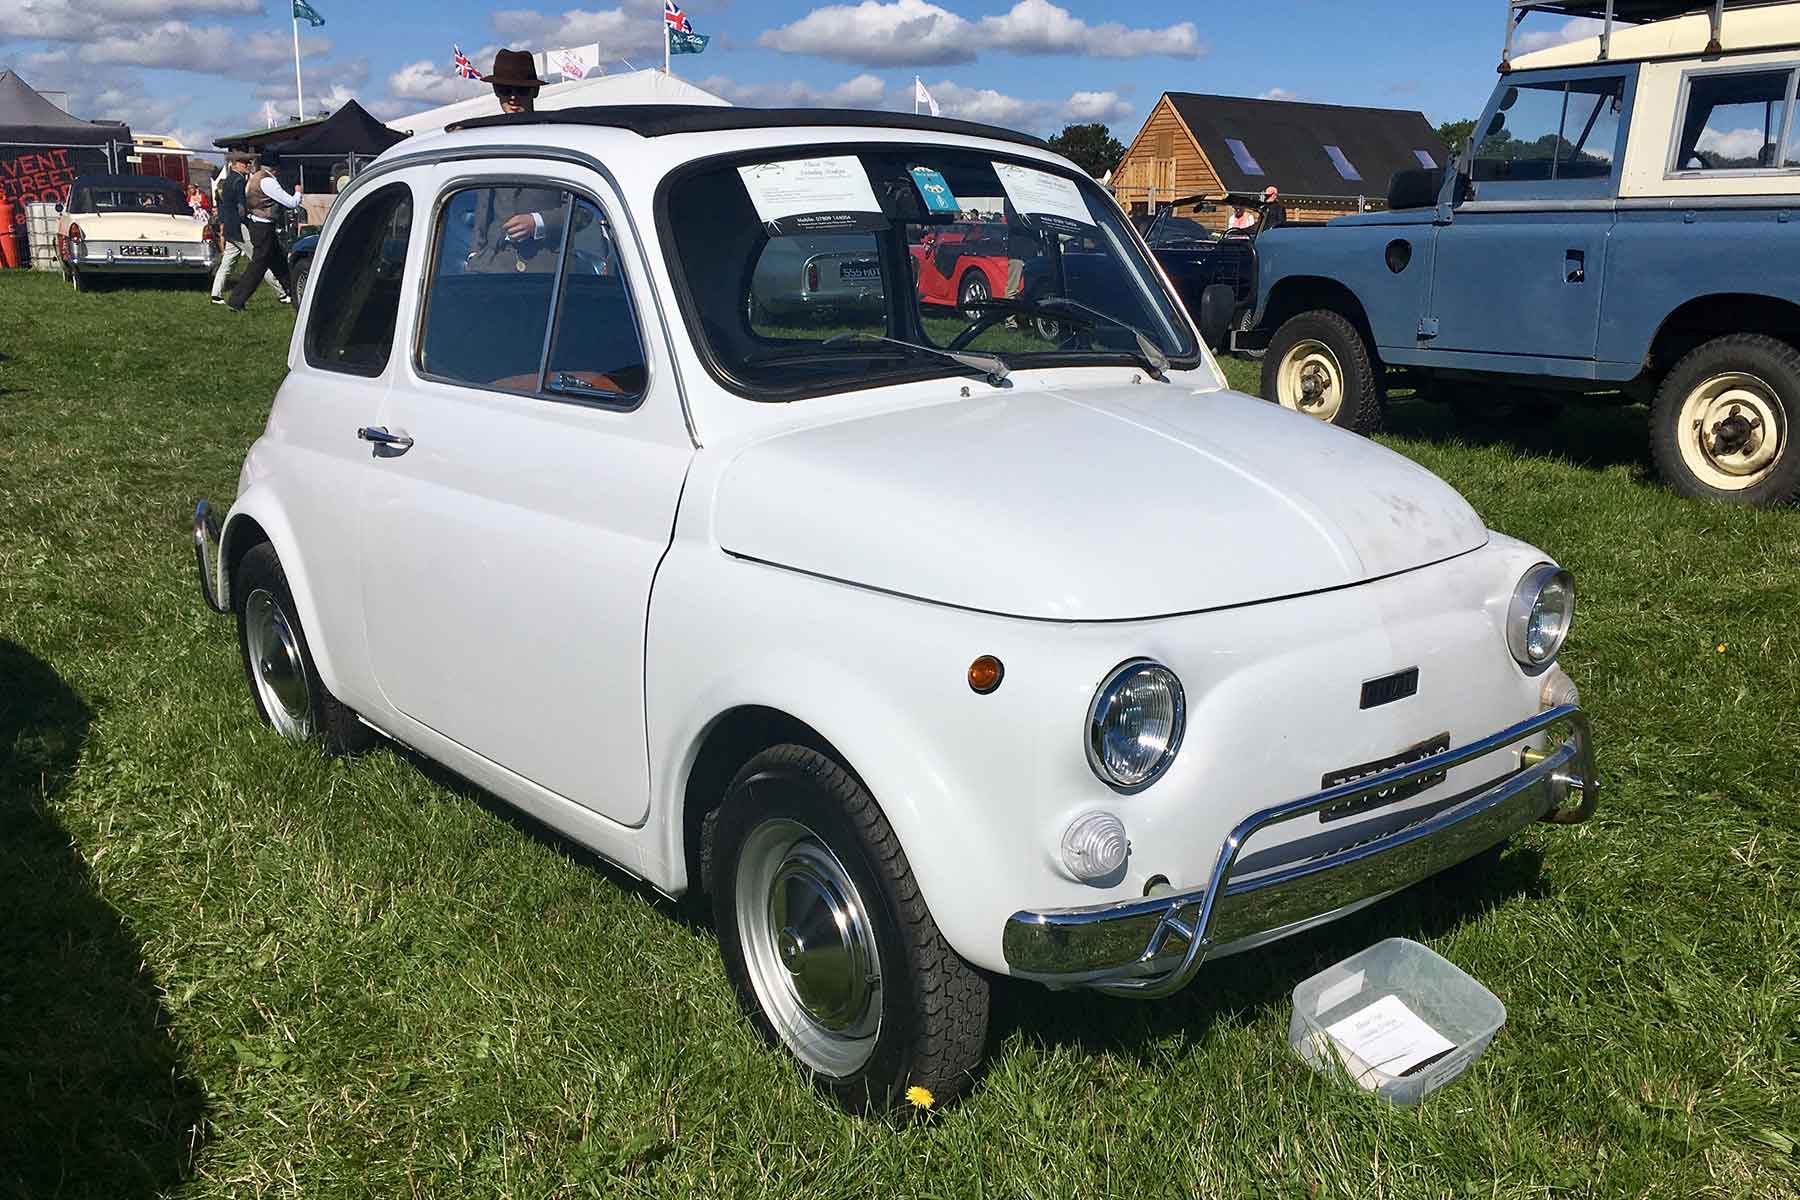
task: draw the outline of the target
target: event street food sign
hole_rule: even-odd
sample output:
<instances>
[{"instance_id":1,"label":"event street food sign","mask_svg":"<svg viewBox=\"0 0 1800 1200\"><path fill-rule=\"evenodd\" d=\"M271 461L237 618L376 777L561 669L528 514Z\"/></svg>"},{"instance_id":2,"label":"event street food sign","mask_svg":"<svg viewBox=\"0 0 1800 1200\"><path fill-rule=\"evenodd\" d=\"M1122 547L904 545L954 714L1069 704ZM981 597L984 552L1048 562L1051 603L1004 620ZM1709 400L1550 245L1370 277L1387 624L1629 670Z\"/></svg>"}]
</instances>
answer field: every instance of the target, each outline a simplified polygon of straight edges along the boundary
<instances>
[{"instance_id":1,"label":"event street food sign","mask_svg":"<svg viewBox=\"0 0 1800 1200\"><path fill-rule=\"evenodd\" d=\"M70 185L77 176L86 173L102 173L109 170L105 147L84 146L80 147L14 146L0 145L0 194L5 196L18 208L17 221L21 223L25 220L24 205L31 203L58 203L63 201Z\"/></svg>"}]
</instances>

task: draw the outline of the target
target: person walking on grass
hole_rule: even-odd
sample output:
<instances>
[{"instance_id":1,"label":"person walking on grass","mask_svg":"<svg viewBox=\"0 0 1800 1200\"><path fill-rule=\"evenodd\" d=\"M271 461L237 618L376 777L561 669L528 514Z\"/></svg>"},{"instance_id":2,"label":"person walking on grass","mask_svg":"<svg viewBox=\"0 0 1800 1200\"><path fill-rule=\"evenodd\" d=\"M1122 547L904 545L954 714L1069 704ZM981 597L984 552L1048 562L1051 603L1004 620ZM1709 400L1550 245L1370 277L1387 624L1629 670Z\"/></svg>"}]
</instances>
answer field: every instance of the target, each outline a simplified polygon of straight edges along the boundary
<instances>
[{"instance_id":1,"label":"person walking on grass","mask_svg":"<svg viewBox=\"0 0 1800 1200\"><path fill-rule=\"evenodd\" d=\"M270 154L245 180L244 214L251 247L250 264L225 303L232 312L242 312L265 272L269 273L278 291L280 302L291 303L291 289L286 261L279 240L276 222L276 206L291 210L300 208L302 190L298 185L291 194L281 186L273 169L278 161Z\"/></svg>"}]
</instances>

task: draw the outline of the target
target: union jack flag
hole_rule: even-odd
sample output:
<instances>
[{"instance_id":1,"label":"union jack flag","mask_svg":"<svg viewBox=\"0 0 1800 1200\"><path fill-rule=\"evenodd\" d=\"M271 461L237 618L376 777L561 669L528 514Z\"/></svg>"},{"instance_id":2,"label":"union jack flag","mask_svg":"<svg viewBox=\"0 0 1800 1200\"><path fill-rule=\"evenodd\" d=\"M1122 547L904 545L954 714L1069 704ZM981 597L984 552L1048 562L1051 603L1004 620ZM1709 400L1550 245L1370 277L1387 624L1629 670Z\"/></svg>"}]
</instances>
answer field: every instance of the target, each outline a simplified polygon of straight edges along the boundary
<instances>
[{"instance_id":1,"label":"union jack flag","mask_svg":"<svg viewBox=\"0 0 1800 1200\"><path fill-rule=\"evenodd\" d=\"M459 46L453 45L453 65L455 73L460 77L467 79L479 79L480 73L461 50Z\"/></svg>"},{"instance_id":2,"label":"union jack flag","mask_svg":"<svg viewBox=\"0 0 1800 1200\"><path fill-rule=\"evenodd\" d=\"M665 7L664 14L666 25L675 32L688 33L692 32L690 24L686 16L674 0L665 0Z\"/></svg>"}]
</instances>

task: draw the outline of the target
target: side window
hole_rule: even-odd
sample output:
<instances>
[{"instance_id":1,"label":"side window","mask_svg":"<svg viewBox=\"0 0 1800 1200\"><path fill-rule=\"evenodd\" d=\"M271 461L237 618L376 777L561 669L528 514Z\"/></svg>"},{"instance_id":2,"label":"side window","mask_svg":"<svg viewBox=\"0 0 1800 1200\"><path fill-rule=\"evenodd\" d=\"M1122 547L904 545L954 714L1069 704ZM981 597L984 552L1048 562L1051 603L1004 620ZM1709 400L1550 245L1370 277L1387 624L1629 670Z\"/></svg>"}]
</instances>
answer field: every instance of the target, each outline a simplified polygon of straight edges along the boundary
<instances>
[{"instance_id":1,"label":"side window","mask_svg":"<svg viewBox=\"0 0 1800 1200\"><path fill-rule=\"evenodd\" d=\"M556 326L550 349L544 389L557 395L619 403L633 401L644 394L647 376L646 361L613 234L602 212L588 200L578 199L573 202Z\"/></svg>"},{"instance_id":2,"label":"side window","mask_svg":"<svg viewBox=\"0 0 1800 1200\"><path fill-rule=\"evenodd\" d=\"M306 361L317 368L374 376L383 372L391 354L413 212L411 191L406 184L394 182L379 189L359 203L336 232L325 260L311 273L309 321L304 344Z\"/></svg>"},{"instance_id":3,"label":"side window","mask_svg":"<svg viewBox=\"0 0 1800 1200\"><path fill-rule=\"evenodd\" d=\"M1612 174L1626 79L1622 75L1508 86L1479 144L1474 159L1473 179L1478 182L1507 182L1606 179Z\"/></svg>"},{"instance_id":4,"label":"side window","mask_svg":"<svg viewBox=\"0 0 1800 1200\"><path fill-rule=\"evenodd\" d=\"M541 385L540 373L563 243L570 221L571 194L560 189L508 184L467 188L454 193L440 206L416 363L422 374L446 381L508 391L537 392Z\"/></svg>"},{"instance_id":5,"label":"side window","mask_svg":"<svg viewBox=\"0 0 1800 1200\"><path fill-rule=\"evenodd\" d=\"M1770 71L1735 71L1690 76L1686 107L1678 131L1673 169L1680 171L1735 171L1769 169L1796 165L1796 148L1791 133L1785 155L1777 152L1793 101L1795 71L1785 69Z\"/></svg>"}]
</instances>

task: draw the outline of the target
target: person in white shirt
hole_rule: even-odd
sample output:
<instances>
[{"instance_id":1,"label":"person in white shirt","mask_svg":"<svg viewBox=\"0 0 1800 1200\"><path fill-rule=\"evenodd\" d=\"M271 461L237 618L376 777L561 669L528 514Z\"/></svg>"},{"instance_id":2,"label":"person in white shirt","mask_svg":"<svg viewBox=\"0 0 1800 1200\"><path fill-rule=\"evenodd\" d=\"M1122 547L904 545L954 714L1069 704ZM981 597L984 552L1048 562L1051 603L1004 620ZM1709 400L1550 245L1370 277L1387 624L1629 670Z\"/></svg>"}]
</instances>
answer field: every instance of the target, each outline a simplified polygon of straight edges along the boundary
<instances>
[{"instance_id":1,"label":"person in white shirt","mask_svg":"<svg viewBox=\"0 0 1800 1200\"><path fill-rule=\"evenodd\" d=\"M280 245L275 222L277 205L290 210L300 208L302 189L297 186L291 194L282 187L273 169L277 161L273 155L265 155L262 164L247 178L244 206L245 223L251 243L251 255L249 265L226 301L226 307L234 312L241 312L266 271L270 274L287 300L292 292L285 255Z\"/></svg>"}]
</instances>

